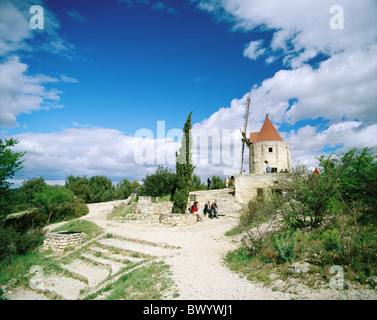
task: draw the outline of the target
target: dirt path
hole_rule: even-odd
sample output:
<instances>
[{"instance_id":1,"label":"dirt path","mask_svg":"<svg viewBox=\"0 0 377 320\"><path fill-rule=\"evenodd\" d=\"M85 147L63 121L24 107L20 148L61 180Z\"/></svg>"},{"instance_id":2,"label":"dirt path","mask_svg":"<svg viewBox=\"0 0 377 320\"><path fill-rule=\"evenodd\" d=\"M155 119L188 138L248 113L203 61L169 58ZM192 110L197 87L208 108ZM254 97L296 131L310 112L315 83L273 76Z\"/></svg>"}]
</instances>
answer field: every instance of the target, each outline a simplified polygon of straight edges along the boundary
<instances>
[{"instance_id":1,"label":"dirt path","mask_svg":"<svg viewBox=\"0 0 377 320\"><path fill-rule=\"evenodd\" d=\"M323 288L311 289L298 283L296 279L276 280L274 286L277 287L283 285L283 290L275 291L260 284L251 282L228 269L224 263L224 258L228 252L239 247L239 237L226 237L225 232L238 225L239 214L229 211L218 219L208 219L189 226L168 226L152 220L108 220L107 215L115 206L125 202L125 200L102 203L89 204L89 214L79 219L90 221L103 228L104 233L88 243L84 243L82 249L78 248L79 253L59 266L65 271L61 274L48 274L43 276L37 291L24 286L13 288L10 283L6 288L4 296L10 300L38 300L53 299L80 300L100 290L123 275L124 266L131 272L136 269L154 261L163 261L170 266L174 285L168 293L164 292L164 299L195 300L282 300L289 299L332 300L336 299L355 300L377 300L377 291L369 289L365 290L330 290ZM49 232L66 222L48 226ZM98 299L105 299L101 295Z\"/></svg>"},{"instance_id":2,"label":"dirt path","mask_svg":"<svg viewBox=\"0 0 377 320\"><path fill-rule=\"evenodd\" d=\"M194 300L199 299L220 300L253 299L290 299L291 295L272 291L254 284L231 271L223 264L223 259L227 252L235 248L239 245L223 234L238 224L238 214L222 216L218 219L206 219L202 222L189 226L166 226L157 222L137 220L133 221L119 222L106 219L106 214L112 210L113 206L123 201L115 201L105 203L89 204L89 214L82 218L95 223L104 229L106 233L110 233L121 237L180 247L173 251L165 257L164 261L171 266L172 276L179 294L178 299L187 299Z\"/></svg>"}]
</instances>

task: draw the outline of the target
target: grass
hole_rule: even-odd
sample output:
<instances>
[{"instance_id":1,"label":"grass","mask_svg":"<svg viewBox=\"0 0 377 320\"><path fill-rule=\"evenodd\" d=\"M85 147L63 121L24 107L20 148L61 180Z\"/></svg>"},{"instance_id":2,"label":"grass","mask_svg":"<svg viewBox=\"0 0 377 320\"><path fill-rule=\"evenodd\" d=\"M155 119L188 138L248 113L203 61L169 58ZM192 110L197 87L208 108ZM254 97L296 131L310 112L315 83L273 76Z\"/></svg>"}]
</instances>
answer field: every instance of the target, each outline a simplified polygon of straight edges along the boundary
<instances>
[{"instance_id":1,"label":"grass","mask_svg":"<svg viewBox=\"0 0 377 320\"><path fill-rule=\"evenodd\" d=\"M27 286L29 279L25 276L29 274L32 266L42 266L45 274L46 274L50 271L55 271L60 269L54 261L53 250L48 250L40 253L38 250L34 250L23 255L14 255L6 259L0 260L0 284L3 285L13 282L13 287L25 284ZM103 229L91 222L83 220L75 220L65 224L62 226L53 230L54 232L66 230L76 232L84 232L88 235L88 239L91 239L103 233Z\"/></svg>"},{"instance_id":2,"label":"grass","mask_svg":"<svg viewBox=\"0 0 377 320\"><path fill-rule=\"evenodd\" d=\"M72 232L83 232L87 234L88 240L92 239L98 236L104 232L104 230L95 224L89 221L76 219L78 220L71 221L53 230L52 232L64 231L64 230Z\"/></svg>"},{"instance_id":3,"label":"grass","mask_svg":"<svg viewBox=\"0 0 377 320\"><path fill-rule=\"evenodd\" d=\"M240 234L244 232L245 231L250 229L250 227L242 225L239 225L235 227L225 233L225 236L232 236Z\"/></svg>"},{"instance_id":4,"label":"grass","mask_svg":"<svg viewBox=\"0 0 377 320\"><path fill-rule=\"evenodd\" d=\"M166 196L158 197L158 201L157 202L155 201L152 203L160 203L167 202L171 201L171 195L164 195Z\"/></svg>"},{"instance_id":5,"label":"grass","mask_svg":"<svg viewBox=\"0 0 377 320\"><path fill-rule=\"evenodd\" d=\"M277 274L283 281L291 277L298 277L288 272L288 266L295 262L308 262L312 265L308 273L300 280L310 287L315 287L315 283L323 281L329 282L333 275L330 271L330 266L339 265L344 269L344 280L357 284L366 285L368 277L377 275L376 257L377 237L375 226L375 220L363 229L363 234L359 244L349 225L345 227L343 215L322 228L307 230L303 231L299 229L290 232L281 230L264 239L260 248L256 251L244 246L227 254L225 261L231 270L244 274L250 280L261 281L268 285L271 281L268 275L272 273ZM346 235L341 237L342 232Z\"/></svg>"},{"instance_id":6,"label":"grass","mask_svg":"<svg viewBox=\"0 0 377 320\"><path fill-rule=\"evenodd\" d=\"M115 283L113 289L106 299L109 300L158 300L163 298L162 293L164 290L168 289L172 282L167 276L168 274L169 266L161 262L154 262L148 266L141 268L123 276Z\"/></svg>"},{"instance_id":7,"label":"grass","mask_svg":"<svg viewBox=\"0 0 377 320\"><path fill-rule=\"evenodd\" d=\"M173 282L170 277L170 267L161 261L162 262L153 262L149 265L137 269L120 277L116 282L108 285L104 288L96 293L85 298L87 300L95 299L99 295L107 293L106 300L160 300L164 298L163 293L171 288Z\"/></svg>"},{"instance_id":8,"label":"grass","mask_svg":"<svg viewBox=\"0 0 377 320\"><path fill-rule=\"evenodd\" d=\"M112 211L107 215L107 219L110 220L122 218L126 217L128 214L132 213L132 206L130 205L128 206L124 203L114 207Z\"/></svg>"},{"instance_id":9,"label":"grass","mask_svg":"<svg viewBox=\"0 0 377 320\"><path fill-rule=\"evenodd\" d=\"M52 252L48 251L41 253L35 252L31 252L24 255L11 256L10 258L0 261L0 284L4 285L13 280L16 283L20 283L25 276L29 273L32 266L38 265L42 266L50 263L51 259L46 256Z\"/></svg>"}]
</instances>

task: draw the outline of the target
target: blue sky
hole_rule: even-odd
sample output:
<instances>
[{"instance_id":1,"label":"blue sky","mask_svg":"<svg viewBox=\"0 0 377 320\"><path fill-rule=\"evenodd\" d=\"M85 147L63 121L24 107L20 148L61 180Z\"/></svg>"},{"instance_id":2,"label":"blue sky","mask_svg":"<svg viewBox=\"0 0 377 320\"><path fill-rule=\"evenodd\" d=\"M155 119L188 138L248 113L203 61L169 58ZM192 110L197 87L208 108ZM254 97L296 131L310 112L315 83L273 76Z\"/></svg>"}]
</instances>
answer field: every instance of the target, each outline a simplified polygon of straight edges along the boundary
<instances>
[{"instance_id":1,"label":"blue sky","mask_svg":"<svg viewBox=\"0 0 377 320\"><path fill-rule=\"evenodd\" d=\"M189 112L193 110L193 121L199 121L210 116L221 107L225 107L233 98L242 96L251 86L274 74L278 70L278 66L265 66L249 60L242 55L244 44L258 36L240 32L232 32L228 23L216 23L210 15L201 11L188 1L170 1L174 6L174 13L153 9L148 5L136 2L131 7L116 1L82 1L47 1L46 5L59 19L61 36L75 47L67 56L36 50L23 60L28 64L30 73L41 73L54 77L58 77L63 74L76 79L77 83L64 83L52 86L63 92L60 102L65 108L19 116L18 123L27 125L27 130L37 132L48 132L71 126L73 122L109 128L116 128L128 134L132 134L141 127L155 129L157 120L165 120L168 128L178 128L182 126ZM9 132L20 133L26 129L19 128ZM263 37L272 36L266 32ZM43 37L43 30L38 33Z\"/></svg>"},{"instance_id":2,"label":"blue sky","mask_svg":"<svg viewBox=\"0 0 377 320\"><path fill-rule=\"evenodd\" d=\"M11 1L2 0L0 6L0 138L14 137L20 141L16 149L28 151L23 168L14 179L16 184L23 180L41 176L52 183L62 183L67 175L105 175L117 182L124 177L141 180L146 173L154 171L159 162L144 164L136 161L135 155L145 142L157 151L173 153L179 146L178 142L165 139L162 147L157 139L157 121L164 121L166 131L182 128L188 114L191 110L194 129L232 129L232 154L235 162L239 162L239 146L237 132L242 125L246 97L251 97L251 108L247 132L259 131L267 112L284 140L290 144L292 160L315 167L315 157L322 153L343 152L351 148L374 147L377 133L377 24L376 1L363 0L358 6L351 1L302 1L296 0L284 1L236 0L64 0ZM214 163L210 155L208 162L197 163L196 173L203 179L212 174L225 175L224 167L236 167L229 163ZM30 7L38 3L44 10L44 30L34 30L29 27ZM143 127L154 134L142 143L136 134ZM330 11L334 4L338 20L331 21L335 14ZM162 163L174 168L173 163Z\"/></svg>"}]
</instances>

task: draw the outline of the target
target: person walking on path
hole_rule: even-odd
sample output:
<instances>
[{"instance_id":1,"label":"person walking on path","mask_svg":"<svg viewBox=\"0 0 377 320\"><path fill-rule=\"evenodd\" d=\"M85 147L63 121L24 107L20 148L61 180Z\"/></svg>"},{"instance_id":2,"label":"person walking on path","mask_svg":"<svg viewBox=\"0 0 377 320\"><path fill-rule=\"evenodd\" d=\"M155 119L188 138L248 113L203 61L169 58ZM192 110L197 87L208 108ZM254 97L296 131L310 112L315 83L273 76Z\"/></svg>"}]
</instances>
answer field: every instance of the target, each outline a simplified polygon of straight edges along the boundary
<instances>
[{"instance_id":1,"label":"person walking on path","mask_svg":"<svg viewBox=\"0 0 377 320\"><path fill-rule=\"evenodd\" d=\"M208 186L207 190L209 190L211 185L211 181L208 177L207 182L207 186Z\"/></svg>"}]
</instances>

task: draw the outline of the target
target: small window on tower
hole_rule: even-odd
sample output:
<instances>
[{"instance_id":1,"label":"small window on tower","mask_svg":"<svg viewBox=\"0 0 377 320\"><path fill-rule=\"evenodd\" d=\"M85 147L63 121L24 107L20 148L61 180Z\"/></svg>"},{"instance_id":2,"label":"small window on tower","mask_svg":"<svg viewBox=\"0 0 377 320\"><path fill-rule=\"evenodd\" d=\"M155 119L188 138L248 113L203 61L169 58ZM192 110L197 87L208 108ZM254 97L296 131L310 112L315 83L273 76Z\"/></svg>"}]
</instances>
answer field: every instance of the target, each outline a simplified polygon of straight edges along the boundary
<instances>
[{"instance_id":1,"label":"small window on tower","mask_svg":"<svg viewBox=\"0 0 377 320\"><path fill-rule=\"evenodd\" d=\"M269 147L269 152L273 152L273 148L271 147Z\"/></svg>"}]
</instances>

